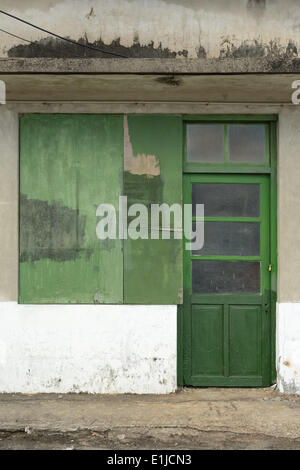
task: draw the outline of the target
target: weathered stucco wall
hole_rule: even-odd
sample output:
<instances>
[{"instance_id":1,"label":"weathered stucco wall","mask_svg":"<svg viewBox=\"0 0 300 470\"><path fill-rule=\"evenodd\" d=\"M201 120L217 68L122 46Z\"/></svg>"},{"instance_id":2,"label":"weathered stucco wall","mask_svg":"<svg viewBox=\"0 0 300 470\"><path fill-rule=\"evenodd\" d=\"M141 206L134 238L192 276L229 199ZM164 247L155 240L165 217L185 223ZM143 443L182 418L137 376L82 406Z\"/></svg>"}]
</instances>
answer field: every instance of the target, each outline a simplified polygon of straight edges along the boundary
<instances>
[{"instance_id":1,"label":"weathered stucco wall","mask_svg":"<svg viewBox=\"0 0 300 470\"><path fill-rule=\"evenodd\" d=\"M276 320L277 326L277 381L280 391L284 393L296 394L300 394L300 309L300 302L294 303L277 303L277 316Z\"/></svg>"},{"instance_id":2,"label":"weathered stucco wall","mask_svg":"<svg viewBox=\"0 0 300 470\"><path fill-rule=\"evenodd\" d=\"M53 305L19 305L13 302L1 302L0 310L0 392L21 392L26 393L49 392L58 393L77 392L100 393L172 393L176 388L176 306L151 306L75 305L71 306Z\"/></svg>"},{"instance_id":3,"label":"weathered stucco wall","mask_svg":"<svg viewBox=\"0 0 300 470\"><path fill-rule=\"evenodd\" d=\"M1 106L0 111L0 209L1 220L0 239L0 301L10 301L17 300L18 290L18 188L18 154L19 150L18 133L19 125L18 114L6 110L5 106Z\"/></svg>"},{"instance_id":4,"label":"weathered stucco wall","mask_svg":"<svg viewBox=\"0 0 300 470\"><path fill-rule=\"evenodd\" d=\"M298 57L300 44L300 12L298 0L219 0L44 0L2 0L1 7L5 11L62 36L129 57L170 57L227 58L261 57L265 56L287 58ZM27 42L0 32L1 37L0 56L25 57L95 57L108 56L99 52L69 44L11 18L1 15L1 28L33 43Z\"/></svg>"},{"instance_id":5,"label":"weathered stucco wall","mask_svg":"<svg viewBox=\"0 0 300 470\"><path fill-rule=\"evenodd\" d=\"M287 108L283 108L279 114L278 131L278 240L278 262L279 268L278 299L281 302L300 302L300 233L299 229L300 217L300 161L299 157L300 139L300 106L293 105Z\"/></svg>"}]
</instances>

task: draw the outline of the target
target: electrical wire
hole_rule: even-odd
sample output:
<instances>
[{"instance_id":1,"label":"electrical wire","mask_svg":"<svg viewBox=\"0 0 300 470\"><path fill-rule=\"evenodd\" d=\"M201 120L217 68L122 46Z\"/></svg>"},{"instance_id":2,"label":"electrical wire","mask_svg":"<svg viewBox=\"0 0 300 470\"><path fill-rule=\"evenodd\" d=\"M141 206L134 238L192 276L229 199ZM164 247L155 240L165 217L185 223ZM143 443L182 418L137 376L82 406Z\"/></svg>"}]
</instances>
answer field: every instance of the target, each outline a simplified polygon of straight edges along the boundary
<instances>
[{"instance_id":1,"label":"electrical wire","mask_svg":"<svg viewBox=\"0 0 300 470\"><path fill-rule=\"evenodd\" d=\"M0 10L0 14L1 13L10 17L14 19L30 26L46 33L73 44L82 47L97 51L106 54L112 55L117 57L128 58L125 56L120 54L102 50L102 49L84 44L79 43L68 38L66 38L50 31L33 24L9 13L2 10Z\"/></svg>"},{"instance_id":2,"label":"electrical wire","mask_svg":"<svg viewBox=\"0 0 300 470\"><path fill-rule=\"evenodd\" d=\"M32 41L28 40L16 35L5 30L0 28L0 31L5 33L9 35L19 39L23 41L27 42L31 44L35 44Z\"/></svg>"},{"instance_id":3,"label":"electrical wire","mask_svg":"<svg viewBox=\"0 0 300 470\"><path fill-rule=\"evenodd\" d=\"M27 42L32 45L35 46L37 45L37 42L34 42L19 36L12 33L1 28L0 27L0 31L5 33L11 36L19 39L23 41ZM76 53L76 57L81 58L83 57L79 55L77 54Z\"/></svg>"}]
</instances>

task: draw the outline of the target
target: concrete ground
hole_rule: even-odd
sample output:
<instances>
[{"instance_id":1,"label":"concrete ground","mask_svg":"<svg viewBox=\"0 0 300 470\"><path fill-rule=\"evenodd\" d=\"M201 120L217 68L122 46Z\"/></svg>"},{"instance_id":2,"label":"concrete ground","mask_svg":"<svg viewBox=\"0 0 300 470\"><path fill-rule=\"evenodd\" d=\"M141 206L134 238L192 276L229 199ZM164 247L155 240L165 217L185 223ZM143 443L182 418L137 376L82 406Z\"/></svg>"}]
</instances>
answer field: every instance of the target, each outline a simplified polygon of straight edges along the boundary
<instances>
[{"instance_id":1,"label":"concrete ground","mask_svg":"<svg viewBox=\"0 0 300 470\"><path fill-rule=\"evenodd\" d=\"M75 394L60 395L52 394L31 395L11 394L0 394L0 449L154 449L300 449L300 396L288 396L271 389L195 389L189 388L170 395L97 395Z\"/></svg>"}]
</instances>

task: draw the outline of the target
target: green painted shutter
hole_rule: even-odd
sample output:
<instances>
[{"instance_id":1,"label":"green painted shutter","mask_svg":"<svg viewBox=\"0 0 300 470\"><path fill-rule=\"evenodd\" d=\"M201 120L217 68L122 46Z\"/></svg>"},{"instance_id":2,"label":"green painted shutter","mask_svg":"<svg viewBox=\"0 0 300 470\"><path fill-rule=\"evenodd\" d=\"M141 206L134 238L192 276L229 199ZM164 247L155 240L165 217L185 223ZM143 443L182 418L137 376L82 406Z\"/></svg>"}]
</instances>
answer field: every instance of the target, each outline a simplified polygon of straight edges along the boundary
<instances>
[{"instance_id":1,"label":"green painted shutter","mask_svg":"<svg viewBox=\"0 0 300 470\"><path fill-rule=\"evenodd\" d=\"M137 116L124 116L124 193L128 198L128 206L134 203L144 203L149 209L152 203L167 203L171 205L175 203L181 204L182 194L182 121L180 116L135 115ZM141 239L134 240L128 239L124 241L124 303L135 304L178 304L182 302L182 240L173 239L173 233L170 240L161 239L161 231L159 240Z\"/></svg>"},{"instance_id":2,"label":"green painted shutter","mask_svg":"<svg viewBox=\"0 0 300 470\"><path fill-rule=\"evenodd\" d=\"M96 235L96 207L102 203L109 203L118 208L118 199L122 191L123 153L123 116L89 115L38 114L23 116L20 121L20 254L19 299L21 303L123 303L123 264L122 243L119 239L100 241Z\"/></svg>"}]
</instances>

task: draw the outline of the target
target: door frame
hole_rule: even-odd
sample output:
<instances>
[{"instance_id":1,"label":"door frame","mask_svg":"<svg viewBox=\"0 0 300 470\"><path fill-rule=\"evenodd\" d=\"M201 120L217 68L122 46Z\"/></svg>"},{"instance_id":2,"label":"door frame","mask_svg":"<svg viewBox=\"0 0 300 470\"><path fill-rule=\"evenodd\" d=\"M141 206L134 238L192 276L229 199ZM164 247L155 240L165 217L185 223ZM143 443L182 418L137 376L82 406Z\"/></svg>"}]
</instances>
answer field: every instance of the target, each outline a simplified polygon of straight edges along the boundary
<instances>
[{"instance_id":1,"label":"door frame","mask_svg":"<svg viewBox=\"0 0 300 470\"><path fill-rule=\"evenodd\" d=\"M271 363L270 366L271 383L276 382L276 313L277 291L277 125L278 115L227 115L182 115L184 132L182 153L183 157L183 173L196 173L200 174L213 173L222 173L229 174L233 173L246 174L265 174L269 175L270 207L269 213L270 241L270 262L272 266L270 285L270 358ZM186 159L186 123L197 122L213 123L260 123L264 122L268 127L268 136L267 141L269 156L270 156L268 165L253 165L237 164L230 166L220 165L194 164L187 164ZM184 328L183 303L177 308L177 382L178 386L184 386ZM183 300L185 293L183 289Z\"/></svg>"}]
</instances>

